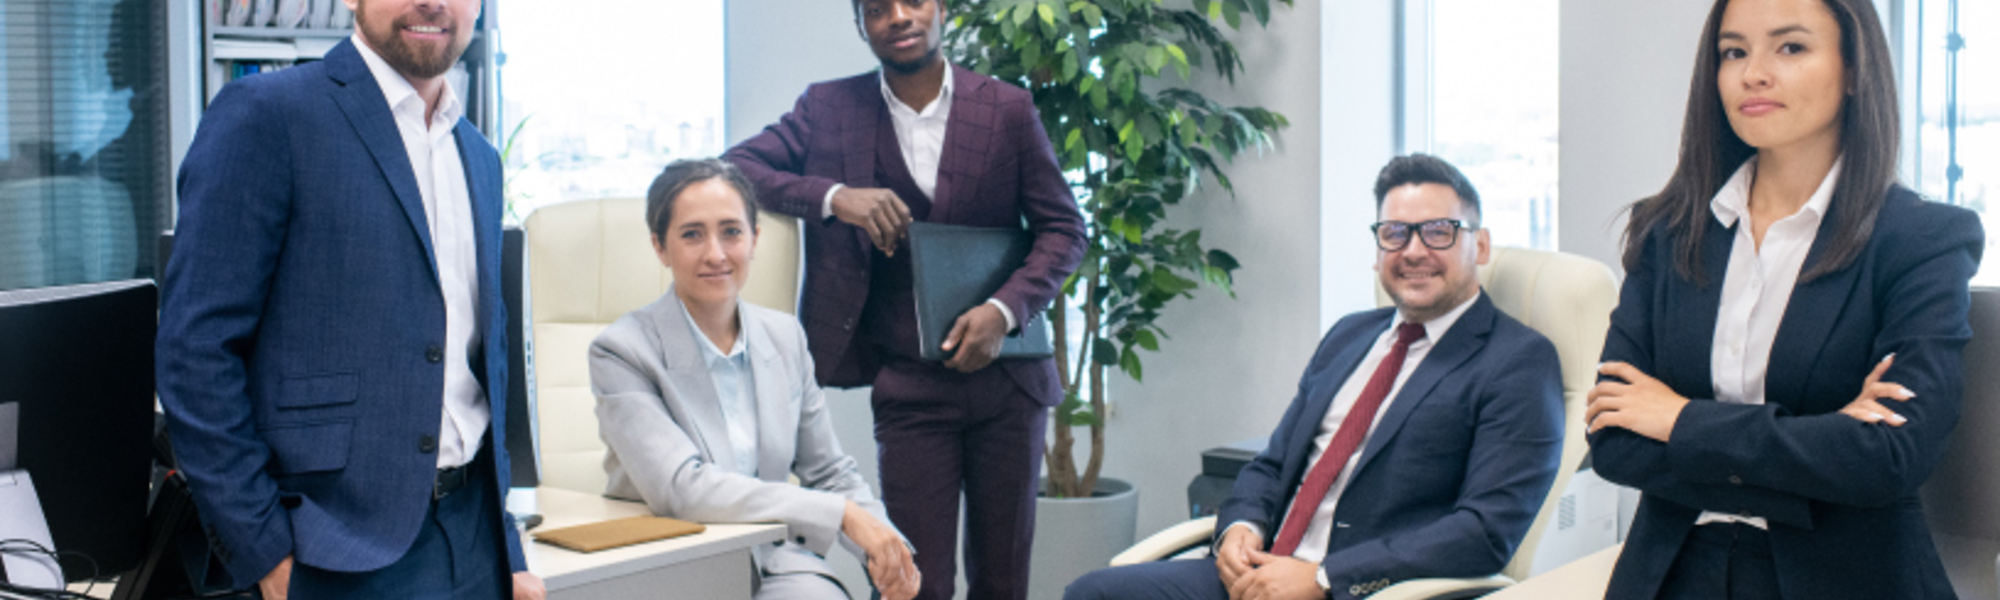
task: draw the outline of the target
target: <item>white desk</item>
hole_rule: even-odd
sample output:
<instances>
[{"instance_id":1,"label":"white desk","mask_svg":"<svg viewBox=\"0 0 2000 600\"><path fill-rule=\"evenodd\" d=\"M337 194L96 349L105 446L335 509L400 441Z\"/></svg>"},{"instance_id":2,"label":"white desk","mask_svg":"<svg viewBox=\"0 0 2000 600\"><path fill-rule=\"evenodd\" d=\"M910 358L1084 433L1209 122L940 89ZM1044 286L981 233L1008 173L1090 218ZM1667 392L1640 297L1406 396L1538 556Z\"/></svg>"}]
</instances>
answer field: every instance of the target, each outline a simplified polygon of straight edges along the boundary
<instances>
[{"instance_id":1,"label":"white desk","mask_svg":"<svg viewBox=\"0 0 2000 600\"><path fill-rule=\"evenodd\" d=\"M1604 598L1610 575L1622 548L1622 543L1600 551L1487 596L1485 600L1600 600Z\"/></svg>"},{"instance_id":2,"label":"white desk","mask_svg":"<svg viewBox=\"0 0 2000 600\"><path fill-rule=\"evenodd\" d=\"M532 532L522 540L530 571L544 579L550 600L577 600L607 598L720 600L751 599L751 547L783 540L788 530L781 524L710 524L705 533L584 554L532 541ZM537 531L650 514L644 504L607 499L599 495L549 488L537 489L538 509L545 519Z\"/></svg>"}]
</instances>

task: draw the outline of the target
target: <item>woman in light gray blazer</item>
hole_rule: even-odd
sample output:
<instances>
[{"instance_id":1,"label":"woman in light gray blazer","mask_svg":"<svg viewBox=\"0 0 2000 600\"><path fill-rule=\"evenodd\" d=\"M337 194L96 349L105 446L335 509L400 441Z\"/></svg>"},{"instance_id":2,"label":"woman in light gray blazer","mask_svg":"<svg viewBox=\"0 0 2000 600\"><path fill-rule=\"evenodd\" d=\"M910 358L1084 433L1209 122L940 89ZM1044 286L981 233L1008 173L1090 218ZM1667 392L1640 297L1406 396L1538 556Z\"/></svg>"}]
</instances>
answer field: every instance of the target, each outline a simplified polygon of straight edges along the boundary
<instances>
[{"instance_id":1,"label":"woman in light gray blazer","mask_svg":"<svg viewBox=\"0 0 2000 600\"><path fill-rule=\"evenodd\" d=\"M847 598L822 557L837 540L866 562L871 581L887 600L912 598L921 580L903 538L888 522L882 507L836 439L800 324L789 315L741 301L738 295L747 277L758 231L753 188L726 161L680 160L667 167L649 189L646 216L655 251L673 275L673 286L660 299L619 319L593 342L589 359L601 436L607 444L608 496L644 501L655 514L700 522L783 522L793 538L755 549L757 600Z\"/></svg>"}]
</instances>

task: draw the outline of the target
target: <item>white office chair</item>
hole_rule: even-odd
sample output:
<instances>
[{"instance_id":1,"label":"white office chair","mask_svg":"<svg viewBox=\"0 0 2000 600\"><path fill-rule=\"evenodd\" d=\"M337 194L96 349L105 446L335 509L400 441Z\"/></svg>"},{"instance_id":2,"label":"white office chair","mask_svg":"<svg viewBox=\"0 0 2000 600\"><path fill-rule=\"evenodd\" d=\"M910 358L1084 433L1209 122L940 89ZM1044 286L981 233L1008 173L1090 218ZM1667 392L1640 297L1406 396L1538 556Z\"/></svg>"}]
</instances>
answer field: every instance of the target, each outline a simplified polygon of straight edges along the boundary
<instances>
[{"instance_id":1,"label":"white office chair","mask_svg":"<svg viewBox=\"0 0 2000 600\"><path fill-rule=\"evenodd\" d=\"M1421 579L1405 581L1370 595L1371 600L1399 600L1441 597L1470 597L1510 585L1530 575L1538 544L1556 515L1560 497L1588 449L1581 422L1588 390L1596 383L1595 371L1608 329L1610 312L1617 302L1618 284L1610 269L1597 261L1576 255L1521 248L1493 247L1489 264L1479 269L1478 277L1485 291L1499 309L1546 336L1558 350L1563 378L1566 432L1557 477L1530 530L1503 571L1490 577L1466 579ZM1213 537L1217 519L1211 516L1177 525L1146 539L1112 559L1112 567L1164 559L1189 547L1205 545ZM1376 293L1378 306L1388 306L1391 300L1377 284Z\"/></svg>"},{"instance_id":2,"label":"white office chair","mask_svg":"<svg viewBox=\"0 0 2000 600\"><path fill-rule=\"evenodd\" d=\"M608 481L602 465L607 448L599 435L586 355L591 341L618 318L659 298L669 287L672 275L661 265L649 241L643 199L619 198L568 202L541 208L530 215L523 226L528 266L526 303L530 368L529 393L533 394L540 438L541 482L546 486L595 494L603 493ZM796 218L763 211L757 219L762 231L743 298L752 303L790 313L796 312L801 257L800 229Z\"/></svg>"}]
</instances>

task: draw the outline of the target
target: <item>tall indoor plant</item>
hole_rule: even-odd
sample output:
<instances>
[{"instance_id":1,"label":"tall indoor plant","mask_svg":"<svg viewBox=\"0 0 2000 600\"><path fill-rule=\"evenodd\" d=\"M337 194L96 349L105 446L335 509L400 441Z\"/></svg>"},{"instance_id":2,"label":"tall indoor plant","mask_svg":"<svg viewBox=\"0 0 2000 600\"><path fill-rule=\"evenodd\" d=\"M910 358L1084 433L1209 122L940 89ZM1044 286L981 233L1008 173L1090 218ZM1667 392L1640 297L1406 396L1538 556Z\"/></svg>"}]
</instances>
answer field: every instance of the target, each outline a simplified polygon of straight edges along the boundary
<instances>
[{"instance_id":1,"label":"tall indoor plant","mask_svg":"<svg viewBox=\"0 0 2000 600\"><path fill-rule=\"evenodd\" d=\"M1140 381L1144 373L1138 350L1157 351L1166 333L1156 322L1165 306L1206 282L1229 293L1237 261L1225 251L1203 245L1200 231L1165 228L1166 212L1207 180L1234 194L1222 165L1244 150L1268 148L1271 134L1288 124L1282 115L1256 107L1224 107L1192 89L1171 86L1186 82L1196 69L1210 70L1231 83L1244 64L1217 24L1237 30L1246 15L1266 25L1273 0L1192 0L1191 4L1158 0L963 0L953 3L953 30L946 36L959 64L1032 91L1044 126L1089 221L1086 256L1049 312L1066 399L1055 411L1054 440L1047 453L1048 496L1090 498L1097 485L1104 452L1105 379L1112 368ZM1077 429L1087 427L1091 442L1088 460L1079 471L1074 450ZM1082 324L1068 319L1071 302L1080 310ZM1071 348L1070 332L1080 333L1081 347Z\"/></svg>"}]
</instances>

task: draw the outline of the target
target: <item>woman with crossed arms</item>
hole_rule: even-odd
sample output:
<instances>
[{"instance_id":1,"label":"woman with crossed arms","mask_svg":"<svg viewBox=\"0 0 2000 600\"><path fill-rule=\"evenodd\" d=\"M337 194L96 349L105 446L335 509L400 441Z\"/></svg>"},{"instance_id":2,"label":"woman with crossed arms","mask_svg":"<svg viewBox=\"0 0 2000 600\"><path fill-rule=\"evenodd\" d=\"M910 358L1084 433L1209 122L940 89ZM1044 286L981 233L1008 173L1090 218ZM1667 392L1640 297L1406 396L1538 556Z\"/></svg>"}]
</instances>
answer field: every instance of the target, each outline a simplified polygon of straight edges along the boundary
<instances>
[{"instance_id":1,"label":"woman with crossed arms","mask_svg":"<svg viewBox=\"0 0 2000 600\"><path fill-rule=\"evenodd\" d=\"M1664 190L1631 206L1624 253L1625 279L1586 416L1596 470L1609 480L1644 492L1606 596L1613 599L1850 598L1953 598L1953 593L1928 532L1917 493L1944 449L1960 412L1962 347L1970 339L1968 286L1984 244L1980 220L1968 210L1924 200L1896 183L1898 118L1892 63L1881 25L1870 0L1717 0L1704 28L1684 124L1679 164Z\"/></svg>"}]
</instances>

